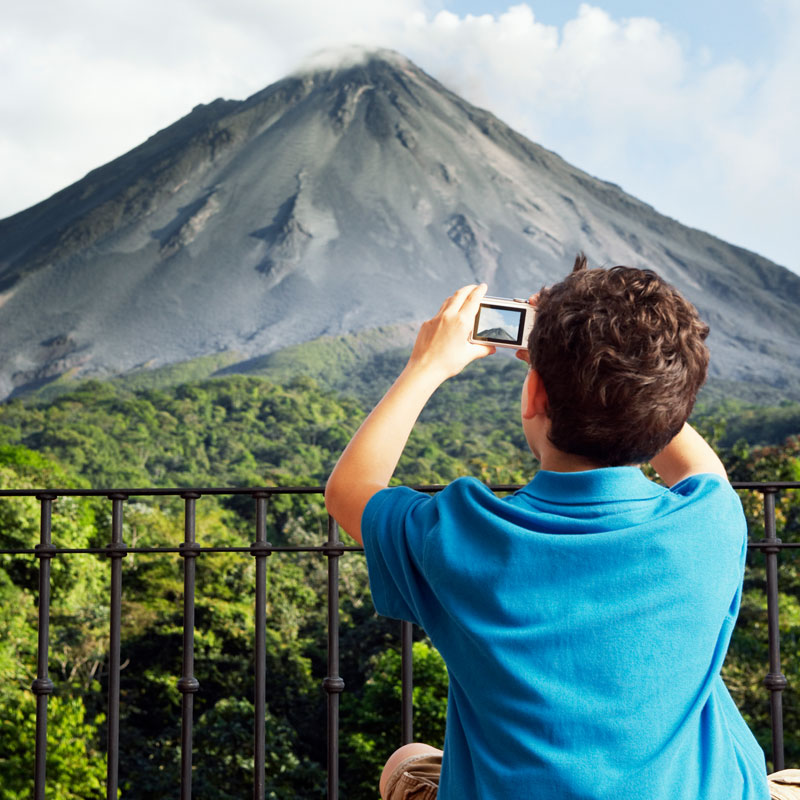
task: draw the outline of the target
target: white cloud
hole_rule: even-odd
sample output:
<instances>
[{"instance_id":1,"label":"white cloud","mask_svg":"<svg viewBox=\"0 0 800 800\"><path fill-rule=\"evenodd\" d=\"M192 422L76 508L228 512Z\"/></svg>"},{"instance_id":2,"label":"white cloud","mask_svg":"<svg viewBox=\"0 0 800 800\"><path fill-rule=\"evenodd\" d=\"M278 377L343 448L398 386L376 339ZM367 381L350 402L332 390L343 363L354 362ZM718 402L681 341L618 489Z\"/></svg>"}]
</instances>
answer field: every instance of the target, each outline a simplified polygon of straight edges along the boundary
<instances>
[{"instance_id":1,"label":"white cloud","mask_svg":"<svg viewBox=\"0 0 800 800\"><path fill-rule=\"evenodd\" d=\"M490 109L514 127L592 173L621 184L627 190L686 223L701 227L797 268L789 218L800 192L800 168L795 141L800 119L797 75L800 65L794 43L800 34L800 13L794 0L768 0L777 36L769 62L716 61L701 41L691 46L653 18L614 19L597 4L583 3L575 17L561 28L543 24L535 16L536 0L509 6L505 13L460 16L447 11L429 14L424 0L300 0L291 4L273 0L41 0L6 8L0 40L0 164L2 168L0 216L25 208L137 144L197 105L219 97L242 98L295 69L316 50L345 45L394 47L469 100Z\"/></svg>"}]
</instances>

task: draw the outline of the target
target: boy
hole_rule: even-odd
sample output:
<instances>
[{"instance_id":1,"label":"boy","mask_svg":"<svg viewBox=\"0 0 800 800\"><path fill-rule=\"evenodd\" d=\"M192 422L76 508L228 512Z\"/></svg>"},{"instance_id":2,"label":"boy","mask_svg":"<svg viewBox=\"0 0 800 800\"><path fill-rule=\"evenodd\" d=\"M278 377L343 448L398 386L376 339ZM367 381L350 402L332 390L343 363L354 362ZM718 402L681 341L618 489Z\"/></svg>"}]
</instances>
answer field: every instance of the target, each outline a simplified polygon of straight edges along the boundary
<instances>
[{"instance_id":1,"label":"boy","mask_svg":"<svg viewBox=\"0 0 800 800\"><path fill-rule=\"evenodd\" d=\"M525 437L542 470L516 495L500 499L474 478L460 478L432 498L403 487L386 489L419 412L440 384L495 348L467 341L485 285L460 288L422 328L406 368L345 449L328 482L325 501L330 512L366 550L373 601L380 614L421 624L446 661L450 682L444 752L420 743L401 748L388 761L379 786L385 800L486 800L622 800L633 796L654 800L767 800L764 756L718 676L739 608L747 532L740 503L716 454L686 422L708 370L707 327L684 297L650 271L623 267L590 271L580 255L570 277L530 299L538 310L525 359L531 365L522 386L521 415ZM649 461L669 489L649 481L635 465Z\"/></svg>"}]
</instances>

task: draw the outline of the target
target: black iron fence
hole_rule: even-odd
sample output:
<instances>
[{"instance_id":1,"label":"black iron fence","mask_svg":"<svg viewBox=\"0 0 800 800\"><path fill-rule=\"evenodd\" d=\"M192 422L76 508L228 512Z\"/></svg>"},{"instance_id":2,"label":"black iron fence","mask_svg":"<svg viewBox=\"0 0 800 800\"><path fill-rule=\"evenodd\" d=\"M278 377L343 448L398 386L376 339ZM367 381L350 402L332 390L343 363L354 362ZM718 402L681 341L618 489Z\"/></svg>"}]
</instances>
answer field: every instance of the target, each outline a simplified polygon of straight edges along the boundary
<instances>
[{"instance_id":1,"label":"black iron fence","mask_svg":"<svg viewBox=\"0 0 800 800\"><path fill-rule=\"evenodd\" d=\"M360 552L361 548L343 545L336 522L328 516L327 542L316 546L274 546L267 540L267 503L275 495L321 495L324 487L194 488L177 489L47 490L0 490L0 497L35 497L40 503L40 542L33 548L0 549L0 553L16 556L32 555L39 559L37 676L31 687L36 699L34 800L44 800L46 784L48 699L55 687L49 676L50 576L51 559L71 554L90 553L106 556L110 563L110 609L106 796L110 800L118 798L119 774L122 579L123 557L133 553L176 553L184 560L183 622L183 664L177 687L182 696L180 800L190 800L192 791L193 699L200 686L194 672L195 569L197 557L204 553L243 553L255 558L254 699L254 758L253 797L262 800L265 792L266 646L267 558L276 553L297 552L316 553L328 559L327 602L327 673L322 683L327 696L327 799L334 800L339 796L339 698L345 687L339 672L339 559L347 552ZM775 498L780 491L800 489L800 482L737 482L733 488L761 493L764 500L764 538L748 542L749 549L764 552L766 566L768 669L763 683L769 691L772 733L772 762L775 770L784 769L782 693L788 684L781 670L779 615L778 561L781 550L800 547L800 542L782 542L777 535ZM195 540L196 502L208 495L251 496L255 507L255 541L247 547L203 547ZM123 540L124 503L131 497L175 496L184 500L184 540L179 546L149 547L128 546ZM111 536L106 547L69 548L53 545L52 509L57 497L106 497L111 503ZM401 743L412 742L412 625L401 622ZM521 487L510 485L491 486L496 492L509 492ZM430 493L443 487L430 485L414 487Z\"/></svg>"}]
</instances>

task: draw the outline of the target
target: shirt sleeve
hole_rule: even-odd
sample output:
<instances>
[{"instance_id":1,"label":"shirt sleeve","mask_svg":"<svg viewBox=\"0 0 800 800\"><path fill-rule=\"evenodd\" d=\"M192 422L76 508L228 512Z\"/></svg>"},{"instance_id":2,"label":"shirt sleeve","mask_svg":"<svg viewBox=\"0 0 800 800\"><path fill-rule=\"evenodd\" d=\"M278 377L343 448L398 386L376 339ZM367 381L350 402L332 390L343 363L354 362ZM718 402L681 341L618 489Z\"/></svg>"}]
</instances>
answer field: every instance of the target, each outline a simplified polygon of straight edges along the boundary
<instances>
[{"instance_id":1,"label":"shirt sleeve","mask_svg":"<svg viewBox=\"0 0 800 800\"><path fill-rule=\"evenodd\" d=\"M367 562L371 592L375 609L380 615L421 624L423 610L430 607L432 594L425 577L425 552L427 538L436 525L438 518L436 498L404 487L394 487L377 492L369 501L362 516L361 531Z\"/></svg>"},{"instance_id":2,"label":"shirt sleeve","mask_svg":"<svg viewBox=\"0 0 800 800\"><path fill-rule=\"evenodd\" d=\"M714 514L718 523L718 528L730 531L735 539L746 544L747 526L740 498L727 480L721 476L714 473L692 475L671 487L670 492L683 497L693 503L707 515Z\"/></svg>"},{"instance_id":3,"label":"shirt sleeve","mask_svg":"<svg viewBox=\"0 0 800 800\"><path fill-rule=\"evenodd\" d=\"M669 490L677 494L688 496L699 492L706 494L711 492L720 491L724 493L729 492L733 497L737 497L729 482L723 477L716 473L697 473L684 478L680 481L672 486Z\"/></svg>"},{"instance_id":4,"label":"shirt sleeve","mask_svg":"<svg viewBox=\"0 0 800 800\"><path fill-rule=\"evenodd\" d=\"M703 521L702 530L713 536L713 541L700 541L701 550L696 557L697 564L703 564L702 570L704 578L702 585L707 591L718 590L722 596L728 596L730 604L727 617L735 620L739 610L747 549L747 524L740 497L726 479L714 473L692 475L671 487L670 491L685 498L691 504Z\"/></svg>"}]
</instances>

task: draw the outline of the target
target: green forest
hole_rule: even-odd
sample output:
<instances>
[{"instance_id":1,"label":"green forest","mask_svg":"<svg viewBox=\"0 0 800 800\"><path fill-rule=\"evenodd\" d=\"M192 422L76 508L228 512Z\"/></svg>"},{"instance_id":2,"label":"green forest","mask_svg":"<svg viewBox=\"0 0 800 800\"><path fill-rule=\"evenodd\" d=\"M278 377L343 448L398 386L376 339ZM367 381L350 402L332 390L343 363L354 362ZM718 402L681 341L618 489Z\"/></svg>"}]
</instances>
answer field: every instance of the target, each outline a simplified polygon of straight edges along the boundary
<instances>
[{"instance_id":1,"label":"green forest","mask_svg":"<svg viewBox=\"0 0 800 800\"><path fill-rule=\"evenodd\" d=\"M326 357L296 361L308 369L266 368L262 374L213 376L172 385L167 380L91 381L0 404L0 488L240 487L321 485L353 432L402 363L402 353L371 357L358 376ZM325 796L326 666L326 558L315 554L275 553L267 561L267 797L285 800ZM168 798L179 796L180 693L183 560L175 554L130 554L123 559L122 699L120 781L122 798ZM195 673L201 687L195 698L193 796L218 800L252 796L254 559L247 553L204 553L197 562ZM56 688L49 702L48 797L64 800L102 796L105 773L109 561L101 555L77 554L53 558L50 674ZM518 396L525 367L511 358L474 364L440 389L416 426L395 478L398 483L445 483L463 474L492 483L526 483L536 468L518 425ZM341 797L376 800L379 771L387 755L400 743L399 623L376 616L370 603L364 556L351 552L340 558L341 626ZM32 790L35 706L30 687L36 675L37 559L0 555L0 800L28 798ZM796 402L763 405L730 397L719 387L702 397L693 421L718 448L733 480L800 480L800 412ZM769 699L762 682L767 670L766 607L763 557L750 553L741 617L725 667L726 682L766 752L770 750ZM800 711L795 683L800 671L800 575L793 551L781 555L781 618L783 670L790 682L784 697L787 765L800 764ZM442 744L447 688L445 665L420 630L415 632L414 736ZM177 546L184 537L181 499L133 496L124 506L124 540L131 546ZM204 496L197 503L197 541L204 546L247 546L254 540L254 508L250 498ZM268 539L275 545L324 544L328 521L320 495L272 498L268 513ZM61 497L55 504L52 541L60 547L104 546L110 541L110 504L107 500ZM0 498L0 548L32 548L39 539L39 507L36 499ZM800 540L800 493L788 491L777 496L779 536L785 541ZM763 537L763 504L759 495L741 492L753 540Z\"/></svg>"}]
</instances>

